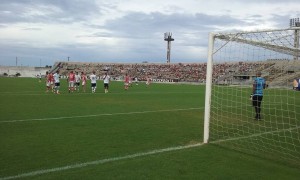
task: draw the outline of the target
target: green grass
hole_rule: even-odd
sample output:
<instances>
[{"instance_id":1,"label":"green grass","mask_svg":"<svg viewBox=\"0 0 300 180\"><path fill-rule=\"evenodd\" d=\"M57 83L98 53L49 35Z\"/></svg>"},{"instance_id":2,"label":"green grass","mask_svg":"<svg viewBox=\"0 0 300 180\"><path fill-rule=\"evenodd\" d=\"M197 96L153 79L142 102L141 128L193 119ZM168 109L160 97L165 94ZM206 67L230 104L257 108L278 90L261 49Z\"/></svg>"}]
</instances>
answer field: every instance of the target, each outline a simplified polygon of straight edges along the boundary
<instances>
[{"instance_id":1,"label":"green grass","mask_svg":"<svg viewBox=\"0 0 300 180\"><path fill-rule=\"evenodd\" d=\"M61 94L45 93L45 85L36 79L24 78L0 78L1 89L0 118L0 179L21 174L28 173L33 176L22 176L21 179L298 179L300 175L299 168L290 165L232 150L213 144L203 145L191 148L164 152L155 154L117 160L111 158L120 158L139 153L144 153L155 150L201 143L203 138L204 97L205 87L199 85L153 84L148 89L143 82L125 92L121 82L111 82L109 94L104 94L102 82L98 82L97 92L92 94L88 86L86 93L67 93L66 81L62 79ZM74 168L35 175L31 172L76 165L88 162L99 161L109 159L113 161Z\"/></svg>"}]
</instances>

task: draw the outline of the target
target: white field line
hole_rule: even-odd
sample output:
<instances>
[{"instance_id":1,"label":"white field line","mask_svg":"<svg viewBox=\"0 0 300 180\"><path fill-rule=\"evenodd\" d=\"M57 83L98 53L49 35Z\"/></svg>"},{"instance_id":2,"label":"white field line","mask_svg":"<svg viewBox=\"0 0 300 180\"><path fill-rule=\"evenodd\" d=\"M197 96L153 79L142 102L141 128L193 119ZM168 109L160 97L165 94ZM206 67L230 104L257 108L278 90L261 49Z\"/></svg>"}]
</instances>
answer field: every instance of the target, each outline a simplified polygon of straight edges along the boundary
<instances>
[{"instance_id":1,"label":"white field line","mask_svg":"<svg viewBox=\"0 0 300 180\"><path fill-rule=\"evenodd\" d=\"M21 174L10 176L0 178L0 180L7 180L21 178L27 177L40 175L53 172L57 172L72 169L78 168L82 168L87 166L103 164L105 163L123 160L146 156L168 152L179 150L187 149L200 146L204 144L202 143L198 143L196 144L189 145L183 146L171 147L163 149L159 149L146 152L139 153L123 156L110 158L92 161L78 164L69 165L61 167L39 170Z\"/></svg>"},{"instance_id":2,"label":"white field line","mask_svg":"<svg viewBox=\"0 0 300 180\"><path fill-rule=\"evenodd\" d=\"M47 118L42 118L32 119L14 120L10 120L0 121L0 123L14 123L19 122L36 121L43 121L54 120L65 119L80 118L95 117L102 116L106 116L123 115L140 114L150 113L163 112L181 111L196 110L203 109L204 107L200 108L195 108L177 109L162 110L148 111L133 112L117 113L113 113L98 114L90 115L72 116L59 117Z\"/></svg>"},{"instance_id":3,"label":"white field line","mask_svg":"<svg viewBox=\"0 0 300 180\"><path fill-rule=\"evenodd\" d=\"M238 137L226 139L214 141L209 142L211 143L215 143L215 144L223 142L231 141L236 140L246 139L248 138L257 137L268 134L279 133L287 131L292 131L300 128L300 126L294 126L296 127L292 127L287 129L280 129L272 131L270 131L259 133L254 134L242 137Z\"/></svg>"}]
</instances>

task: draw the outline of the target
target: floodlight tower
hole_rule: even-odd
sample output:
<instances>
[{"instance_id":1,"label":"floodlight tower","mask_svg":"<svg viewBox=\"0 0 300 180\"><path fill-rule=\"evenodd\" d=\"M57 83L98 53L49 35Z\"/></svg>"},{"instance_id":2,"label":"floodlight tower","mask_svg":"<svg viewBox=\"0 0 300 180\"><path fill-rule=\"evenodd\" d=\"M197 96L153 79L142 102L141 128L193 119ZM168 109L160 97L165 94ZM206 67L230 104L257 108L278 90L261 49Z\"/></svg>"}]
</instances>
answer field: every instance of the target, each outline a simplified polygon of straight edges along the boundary
<instances>
[{"instance_id":1,"label":"floodlight tower","mask_svg":"<svg viewBox=\"0 0 300 180\"><path fill-rule=\"evenodd\" d=\"M297 51L298 48L299 50L299 29L295 29L294 36L294 46L296 50L295 53L294 58L294 60L298 60L299 55L300 57L299 51ZM300 27L300 22L299 18L292 18L294 19L290 19L290 28L296 27Z\"/></svg>"},{"instance_id":2,"label":"floodlight tower","mask_svg":"<svg viewBox=\"0 0 300 180\"><path fill-rule=\"evenodd\" d=\"M172 37L172 33L168 32L164 33L164 40L167 41L167 63L170 63L170 59L171 47L171 41L175 41L174 40Z\"/></svg>"}]
</instances>

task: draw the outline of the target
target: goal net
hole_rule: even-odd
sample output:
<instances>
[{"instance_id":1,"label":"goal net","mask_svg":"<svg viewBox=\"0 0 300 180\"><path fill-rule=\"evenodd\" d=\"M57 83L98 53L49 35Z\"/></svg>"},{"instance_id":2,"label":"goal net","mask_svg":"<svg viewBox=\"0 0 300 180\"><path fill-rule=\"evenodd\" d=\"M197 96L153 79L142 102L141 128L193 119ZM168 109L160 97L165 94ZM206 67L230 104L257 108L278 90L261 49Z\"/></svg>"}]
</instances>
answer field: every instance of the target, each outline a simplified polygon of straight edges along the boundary
<instances>
[{"instance_id":1,"label":"goal net","mask_svg":"<svg viewBox=\"0 0 300 180\"><path fill-rule=\"evenodd\" d=\"M265 158L270 158L295 164L300 164L300 90L296 90L296 81L299 82L300 74L300 58L299 37L300 27L281 30L270 30L249 32L227 33L210 33L207 67L206 88L205 117L204 130L204 143L212 143L229 148ZM263 92L263 97L261 105L261 119L257 120L255 117L255 110L250 99L254 80L258 71L262 73L262 77L266 80L267 87Z\"/></svg>"}]
</instances>

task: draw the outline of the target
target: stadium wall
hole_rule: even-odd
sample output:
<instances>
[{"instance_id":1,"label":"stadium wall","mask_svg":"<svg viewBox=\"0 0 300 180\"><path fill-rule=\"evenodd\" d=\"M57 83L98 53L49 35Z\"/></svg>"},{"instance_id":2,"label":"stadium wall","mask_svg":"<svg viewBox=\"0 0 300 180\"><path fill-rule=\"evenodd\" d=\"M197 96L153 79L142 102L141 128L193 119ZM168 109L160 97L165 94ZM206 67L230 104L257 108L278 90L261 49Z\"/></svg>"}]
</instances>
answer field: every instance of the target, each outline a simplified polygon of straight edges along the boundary
<instances>
[{"instance_id":1,"label":"stadium wall","mask_svg":"<svg viewBox=\"0 0 300 180\"><path fill-rule=\"evenodd\" d=\"M11 77L16 76L17 73L21 74L20 75L20 77L37 77L41 75L45 75L46 71L49 71L50 69L51 68L41 67L35 67L17 66L0 66L0 75L2 76L6 76L4 75Z\"/></svg>"}]
</instances>

